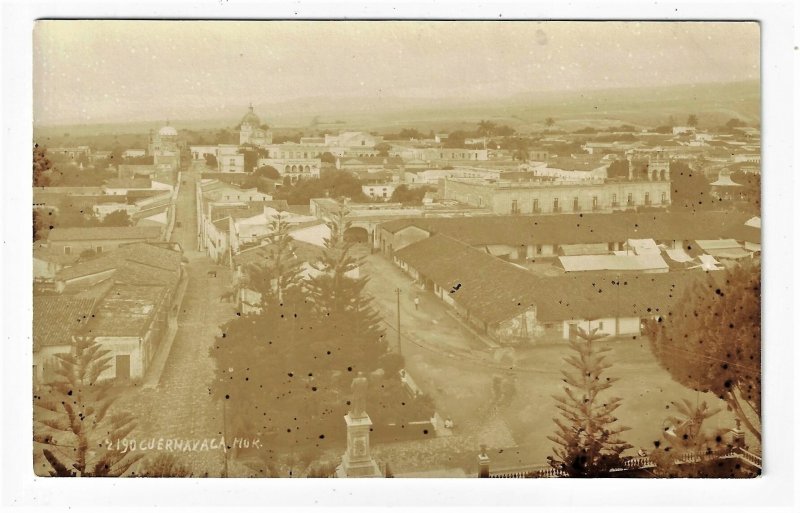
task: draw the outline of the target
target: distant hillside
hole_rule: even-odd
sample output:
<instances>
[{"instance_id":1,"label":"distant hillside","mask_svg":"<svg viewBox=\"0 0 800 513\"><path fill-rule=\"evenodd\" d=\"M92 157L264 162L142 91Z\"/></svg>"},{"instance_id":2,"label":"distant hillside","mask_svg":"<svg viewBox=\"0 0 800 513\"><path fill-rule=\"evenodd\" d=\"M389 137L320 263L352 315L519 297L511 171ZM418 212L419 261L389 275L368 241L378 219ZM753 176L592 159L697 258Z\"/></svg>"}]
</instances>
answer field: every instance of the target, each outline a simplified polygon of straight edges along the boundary
<instances>
[{"instance_id":1,"label":"distant hillside","mask_svg":"<svg viewBox=\"0 0 800 513\"><path fill-rule=\"evenodd\" d=\"M255 109L263 121L275 127L289 127L309 131L356 128L370 130L393 130L399 127L414 127L424 131L450 130L465 126L471 126L480 119L488 119L512 126L521 132L541 129L543 120L548 117L554 118L558 127L569 129L590 125L599 126L625 123L647 127L666 124L671 116L676 124L684 123L689 114L696 114L701 126L717 126L735 117L749 123L760 123L761 85L756 81L731 83L715 83L679 86L531 93L489 100L393 98L340 98L320 97L297 99L278 103L266 102L256 103ZM118 133L146 133L148 129L163 125L163 121L155 120L151 122L122 123L108 123L100 125L40 127L36 129L36 135ZM238 107L227 107L213 119L197 119L194 112L188 111L180 118L170 122L178 128L193 129L233 127L246 111L246 105Z\"/></svg>"}]
</instances>

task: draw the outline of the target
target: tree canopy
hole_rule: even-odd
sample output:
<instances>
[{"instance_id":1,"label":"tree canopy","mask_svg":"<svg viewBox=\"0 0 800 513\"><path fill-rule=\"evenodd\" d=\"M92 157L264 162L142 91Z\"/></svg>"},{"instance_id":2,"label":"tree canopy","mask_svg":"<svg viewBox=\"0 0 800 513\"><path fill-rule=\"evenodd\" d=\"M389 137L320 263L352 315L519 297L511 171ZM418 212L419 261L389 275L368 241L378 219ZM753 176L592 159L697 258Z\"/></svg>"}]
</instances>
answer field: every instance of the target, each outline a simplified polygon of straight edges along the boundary
<instances>
[{"instance_id":1,"label":"tree canopy","mask_svg":"<svg viewBox=\"0 0 800 513\"><path fill-rule=\"evenodd\" d=\"M706 179L701 170L695 170L685 163L678 161L670 162L671 196L671 200L672 208L678 210L689 210L694 211L707 209L712 206L712 200L710 194L711 189L709 181Z\"/></svg>"},{"instance_id":2,"label":"tree canopy","mask_svg":"<svg viewBox=\"0 0 800 513\"><path fill-rule=\"evenodd\" d=\"M46 149L35 143L33 150L33 187L46 186L50 184L50 180L48 173L52 167L52 163L46 154Z\"/></svg>"},{"instance_id":3,"label":"tree canopy","mask_svg":"<svg viewBox=\"0 0 800 513\"><path fill-rule=\"evenodd\" d=\"M427 187L427 186L411 188L404 184L400 184L393 192L390 200L391 202L402 203L408 205L421 205L425 194L433 188Z\"/></svg>"},{"instance_id":4,"label":"tree canopy","mask_svg":"<svg viewBox=\"0 0 800 513\"><path fill-rule=\"evenodd\" d=\"M326 197L337 198L346 197L358 202L367 202L366 198L363 194L360 181L355 176L348 172L336 170L323 170L318 178L312 178L299 181L291 185L287 185L275 192L274 199L286 199L289 204L296 205L309 205L310 199Z\"/></svg>"},{"instance_id":5,"label":"tree canopy","mask_svg":"<svg viewBox=\"0 0 800 513\"><path fill-rule=\"evenodd\" d=\"M653 351L659 362L679 383L696 390L712 392L725 401L741 422L760 440L761 392L761 273L759 264L743 264L730 269L720 276L712 274L689 289L673 311L666 314L661 322L650 323L647 330Z\"/></svg>"}]
</instances>

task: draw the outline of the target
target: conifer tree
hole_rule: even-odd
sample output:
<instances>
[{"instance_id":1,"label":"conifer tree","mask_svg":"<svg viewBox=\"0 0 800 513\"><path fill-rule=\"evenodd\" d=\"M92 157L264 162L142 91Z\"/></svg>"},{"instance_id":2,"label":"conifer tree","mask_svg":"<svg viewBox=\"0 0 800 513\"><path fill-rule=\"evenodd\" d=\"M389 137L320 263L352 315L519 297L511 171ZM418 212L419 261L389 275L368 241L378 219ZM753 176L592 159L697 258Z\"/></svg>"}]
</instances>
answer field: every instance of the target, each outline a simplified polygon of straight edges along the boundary
<instances>
[{"instance_id":1,"label":"conifer tree","mask_svg":"<svg viewBox=\"0 0 800 513\"><path fill-rule=\"evenodd\" d=\"M669 417L666 421L667 426L662 433L662 440L655 442L655 449L648 454L656 466L654 473L660 477L714 477L712 476L698 476L695 467L680 465L685 462L700 463L707 462L728 451L733 447L728 436L730 429L706 429L703 423L720 412L721 408L710 408L705 401L696 405L685 399L679 402L672 402L673 409L677 414Z\"/></svg>"},{"instance_id":2,"label":"conifer tree","mask_svg":"<svg viewBox=\"0 0 800 513\"><path fill-rule=\"evenodd\" d=\"M603 377L603 373L611 366L603 355L609 350L597 347L597 341L603 337L596 328L588 332L578 327L577 340L570 341L570 346L575 354L564 359L575 371L563 371L564 395L554 396L562 418L553 418L557 428L556 434L547 438L556 444L554 451L555 457L549 457L548 461L552 467L565 473L570 477L606 477L611 469L621 467L622 453L632 447L618 436L629 428L616 426L615 410L622 404L619 397L606 398L600 397L618 379Z\"/></svg>"},{"instance_id":3,"label":"conifer tree","mask_svg":"<svg viewBox=\"0 0 800 513\"><path fill-rule=\"evenodd\" d=\"M319 351L332 356L327 361L327 367L346 368L354 372L375 370L380 357L387 352L385 333L380 324L379 314L369 305L370 298L364 290L369 278L356 275L363 261L350 253L354 244L345 239L344 234L351 224L346 220L347 208L340 208L329 223L330 235L325 241L325 252L315 266L320 273L309 282L309 294L320 321L316 339Z\"/></svg>"},{"instance_id":4,"label":"conifer tree","mask_svg":"<svg viewBox=\"0 0 800 513\"><path fill-rule=\"evenodd\" d=\"M268 306L282 303L288 294L296 293L301 283L301 265L294 252L293 240L289 233L289 226L283 213L278 213L269 222L270 233L269 242L265 250L267 255L264 261L248 267L249 284L262 295L262 306Z\"/></svg>"},{"instance_id":5,"label":"conifer tree","mask_svg":"<svg viewBox=\"0 0 800 513\"><path fill-rule=\"evenodd\" d=\"M55 355L58 360L57 377L53 383L44 386L34 397L34 442L50 466L48 473L53 476L68 477L99 476L122 476L141 458L143 454L118 451L112 446L116 441L124 439L135 427L133 416L128 412L112 414L110 410L117 397L111 380L100 380L101 373L111 368L109 351L105 350L90 337L80 337L75 340L72 351L64 355ZM37 465L36 471L39 476L40 469Z\"/></svg>"}]
</instances>

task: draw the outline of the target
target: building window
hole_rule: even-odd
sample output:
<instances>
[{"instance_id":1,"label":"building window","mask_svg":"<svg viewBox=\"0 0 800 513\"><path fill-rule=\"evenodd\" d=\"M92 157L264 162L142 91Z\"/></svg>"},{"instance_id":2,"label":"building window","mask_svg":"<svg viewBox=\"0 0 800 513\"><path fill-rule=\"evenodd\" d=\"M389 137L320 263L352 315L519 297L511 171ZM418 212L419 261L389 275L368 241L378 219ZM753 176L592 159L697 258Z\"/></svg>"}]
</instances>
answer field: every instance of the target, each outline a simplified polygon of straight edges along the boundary
<instances>
[{"instance_id":1,"label":"building window","mask_svg":"<svg viewBox=\"0 0 800 513\"><path fill-rule=\"evenodd\" d=\"M553 210L554 212L558 212L559 210L559 200L558 198L554 198L553 203Z\"/></svg>"},{"instance_id":2,"label":"building window","mask_svg":"<svg viewBox=\"0 0 800 513\"><path fill-rule=\"evenodd\" d=\"M667 200L666 199L666 194L667 193L663 192L661 194L661 202L662 204L666 204Z\"/></svg>"},{"instance_id":3,"label":"building window","mask_svg":"<svg viewBox=\"0 0 800 513\"><path fill-rule=\"evenodd\" d=\"M64 254L66 255L70 255L71 253L71 246L64 246Z\"/></svg>"},{"instance_id":4,"label":"building window","mask_svg":"<svg viewBox=\"0 0 800 513\"><path fill-rule=\"evenodd\" d=\"M541 255L543 251L543 248L541 244L537 244L539 245L536 245L536 253L537 255Z\"/></svg>"},{"instance_id":5,"label":"building window","mask_svg":"<svg viewBox=\"0 0 800 513\"><path fill-rule=\"evenodd\" d=\"M96 253L98 253L99 254L103 252L103 247L101 246L97 246L96 249Z\"/></svg>"},{"instance_id":6,"label":"building window","mask_svg":"<svg viewBox=\"0 0 800 513\"><path fill-rule=\"evenodd\" d=\"M613 193L612 196L612 206L618 206L617 194L615 193Z\"/></svg>"},{"instance_id":7,"label":"building window","mask_svg":"<svg viewBox=\"0 0 800 513\"><path fill-rule=\"evenodd\" d=\"M627 205L631 206L632 204L633 206L633 195L632 193L628 193L627 198Z\"/></svg>"},{"instance_id":8,"label":"building window","mask_svg":"<svg viewBox=\"0 0 800 513\"><path fill-rule=\"evenodd\" d=\"M650 205L650 196L649 192L646 192L644 198L645 205Z\"/></svg>"},{"instance_id":9,"label":"building window","mask_svg":"<svg viewBox=\"0 0 800 513\"><path fill-rule=\"evenodd\" d=\"M601 331L604 327L604 323L603 321L599 321L599 325L598 327Z\"/></svg>"},{"instance_id":10,"label":"building window","mask_svg":"<svg viewBox=\"0 0 800 513\"><path fill-rule=\"evenodd\" d=\"M533 201L532 210L534 212L540 212L539 201L538 199L534 199Z\"/></svg>"},{"instance_id":11,"label":"building window","mask_svg":"<svg viewBox=\"0 0 800 513\"><path fill-rule=\"evenodd\" d=\"M229 162L229 165L233 167L234 165L235 167L235 159L233 158L231 158Z\"/></svg>"},{"instance_id":12,"label":"building window","mask_svg":"<svg viewBox=\"0 0 800 513\"><path fill-rule=\"evenodd\" d=\"M592 201L592 206L593 210L597 210L598 208L598 198L597 196L593 196Z\"/></svg>"},{"instance_id":13,"label":"building window","mask_svg":"<svg viewBox=\"0 0 800 513\"><path fill-rule=\"evenodd\" d=\"M516 214L519 213L518 200L514 199L511 204L511 212L512 214Z\"/></svg>"},{"instance_id":14,"label":"building window","mask_svg":"<svg viewBox=\"0 0 800 513\"><path fill-rule=\"evenodd\" d=\"M580 209L579 205L579 201L578 197L574 197L573 200L573 210L575 211L579 211Z\"/></svg>"}]
</instances>

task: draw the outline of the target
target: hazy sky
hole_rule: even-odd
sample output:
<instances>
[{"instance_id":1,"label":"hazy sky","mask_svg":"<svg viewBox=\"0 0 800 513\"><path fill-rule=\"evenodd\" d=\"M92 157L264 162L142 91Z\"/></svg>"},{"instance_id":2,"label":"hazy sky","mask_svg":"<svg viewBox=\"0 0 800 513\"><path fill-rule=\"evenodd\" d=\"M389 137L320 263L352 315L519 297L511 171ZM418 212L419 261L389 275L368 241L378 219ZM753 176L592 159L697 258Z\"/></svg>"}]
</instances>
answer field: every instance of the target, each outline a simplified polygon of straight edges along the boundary
<instances>
[{"instance_id":1,"label":"hazy sky","mask_svg":"<svg viewBox=\"0 0 800 513\"><path fill-rule=\"evenodd\" d=\"M757 79L759 75L759 27L753 23L492 22L282 22L39 21L34 31L34 120L36 124L153 120L169 118L209 118L230 106L272 103L303 97L388 97L485 99L525 92L608 88Z\"/></svg>"}]
</instances>

